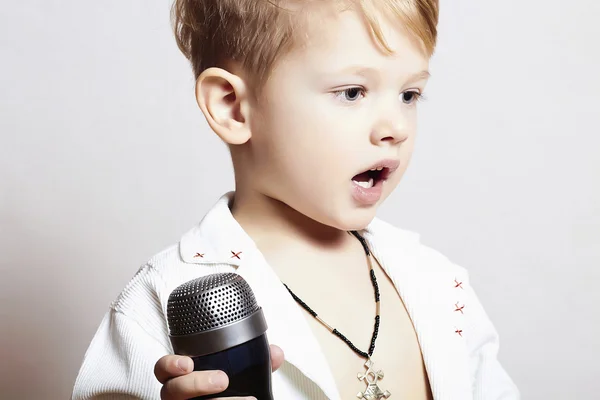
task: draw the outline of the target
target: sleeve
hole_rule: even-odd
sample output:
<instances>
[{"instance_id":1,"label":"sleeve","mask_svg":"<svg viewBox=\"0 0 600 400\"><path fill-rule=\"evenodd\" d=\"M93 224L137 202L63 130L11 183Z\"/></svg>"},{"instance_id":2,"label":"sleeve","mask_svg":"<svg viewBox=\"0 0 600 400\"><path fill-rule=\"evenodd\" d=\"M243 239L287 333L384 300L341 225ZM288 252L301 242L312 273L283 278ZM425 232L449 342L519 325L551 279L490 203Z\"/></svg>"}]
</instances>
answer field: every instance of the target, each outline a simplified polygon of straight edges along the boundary
<instances>
[{"instance_id":1,"label":"sleeve","mask_svg":"<svg viewBox=\"0 0 600 400\"><path fill-rule=\"evenodd\" d=\"M477 295L469 283L468 273L463 269L467 279L464 286L469 312L465 312L465 317L469 333L466 336L473 387L473 400L520 400L520 394L516 386L502 366L497 358L499 349L499 337L496 330L484 309Z\"/></svg>"},{"instance_id":2,"label":"sleeve","mask_svg":"<svg viewBox=\"0 0 600 400\"><path fill-rule=\"evenodd\" d=\"M137 398L146 399L160 399L160 391L162 386L154 376L154 366L158 359L171 352L165 346L134 320L126 315L111 308L104 317L86 353L74 386L72 400L78 400L99 398L116 400Z\"/></svg>"}]
</instances>

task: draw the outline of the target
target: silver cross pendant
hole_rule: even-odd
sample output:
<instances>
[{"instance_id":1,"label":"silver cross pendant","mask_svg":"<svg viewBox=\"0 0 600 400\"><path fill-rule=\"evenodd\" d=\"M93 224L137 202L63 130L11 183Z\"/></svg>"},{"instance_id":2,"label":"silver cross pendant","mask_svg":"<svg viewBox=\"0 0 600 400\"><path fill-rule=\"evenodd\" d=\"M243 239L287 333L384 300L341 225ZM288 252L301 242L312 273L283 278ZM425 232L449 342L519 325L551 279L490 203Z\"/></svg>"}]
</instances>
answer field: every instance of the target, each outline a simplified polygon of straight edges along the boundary
<instances>
[{"instance_id":1,"label":"silver cross pendant","mask_svg":"<svg viewBox=\"0 0 600 400\"><path fill-rule=\"evenodd\" d=\"M366 391L357 393L357 399L368 400L380 400L383 398L387 399L392 395L388 390L383 391L377 386L377 381L383 378L384 374L382 370L374 371L373 367L373 363L369 357L364 365L367 369L365 374L358 373L357 376L358 379L365 382L367 385Z\"/></svg>"}]
</instances>

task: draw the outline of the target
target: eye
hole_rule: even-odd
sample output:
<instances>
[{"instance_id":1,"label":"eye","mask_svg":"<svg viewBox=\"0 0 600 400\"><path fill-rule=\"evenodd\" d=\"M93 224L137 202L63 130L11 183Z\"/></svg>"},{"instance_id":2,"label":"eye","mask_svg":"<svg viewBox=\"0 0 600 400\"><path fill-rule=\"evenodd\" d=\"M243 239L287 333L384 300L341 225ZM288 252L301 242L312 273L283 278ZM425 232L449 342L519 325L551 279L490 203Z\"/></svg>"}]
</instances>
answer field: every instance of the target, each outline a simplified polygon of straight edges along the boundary
<instances>
[{"instance_id":1,"label":"eye","mask_svg":"<svg viewBox=\"0 0 600 400\"><path fill-rule=\"evenodd\" d=\"M413 91L415 90L411 91L407 91L401 94L403 103L410 105L422 99L423 95L418 91Z\"/></svg>"},{"instance_id":2,"label":"eye","mask_svg":"<svg viewBox=\"0 0 600 400\"><path fill-rule=\"evenodd\" d=\"M361 98L360 96L364 97L366 93L366 89L359 87L352 87L346 89L334 92L335 98L341 98L340 100L345 103L354 103Z\"/></svg>"}]
</instances>

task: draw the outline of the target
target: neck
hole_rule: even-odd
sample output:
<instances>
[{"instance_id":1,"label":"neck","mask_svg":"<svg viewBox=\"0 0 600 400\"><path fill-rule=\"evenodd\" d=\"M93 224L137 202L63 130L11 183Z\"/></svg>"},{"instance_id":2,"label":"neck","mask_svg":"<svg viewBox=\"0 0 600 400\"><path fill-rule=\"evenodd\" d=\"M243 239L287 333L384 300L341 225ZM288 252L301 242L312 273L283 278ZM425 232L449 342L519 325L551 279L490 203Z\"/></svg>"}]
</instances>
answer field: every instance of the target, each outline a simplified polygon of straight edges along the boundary
<instances>
[{"instance_id":1,"label":"neck","mask_svg":"<svg viewBox=\"0 0 600 400\"><path fill-rule=\"evenodd\" d=\"M246 190L238 185L232 207L232 214L236 220L261 249L274 247L287 248L294 247L299 248L308 247L325 251L341 249L354 239L344 231L320 223L302 214L281 201L252 190Z\"/></svg>"}]
</instances>

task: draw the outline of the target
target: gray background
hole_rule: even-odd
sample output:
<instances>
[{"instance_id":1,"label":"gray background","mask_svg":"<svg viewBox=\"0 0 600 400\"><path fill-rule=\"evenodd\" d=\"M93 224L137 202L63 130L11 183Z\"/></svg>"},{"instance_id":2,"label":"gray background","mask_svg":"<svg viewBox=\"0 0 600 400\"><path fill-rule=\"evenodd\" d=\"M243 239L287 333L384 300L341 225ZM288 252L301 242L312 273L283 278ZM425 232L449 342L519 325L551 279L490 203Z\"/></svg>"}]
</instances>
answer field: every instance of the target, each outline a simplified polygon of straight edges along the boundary
<instances>
[{"instance_id":1,"label":"gray background","mask_svg":"<svg viewBox=\"0 0 600 400\"><path fill-rule=\"evenodd\" d=\"M168 25L169 0L44 1L4 1L0 10L0 301L0 397L15 399L67 399L85 350L108 306L146 258L178 240L234 182L227 150L209 129L193 98L193 79L185 59L178 53ZM501 336L501 360L527 399L597 398L600 391L599 344L600 230L600 123L599 119L600 1L505 0L501 1L443 0L439 47L433 62L427 101L421 105L421 124L415 157L401 185L381 209L379 215L399 226L422 233L422 239L471 271L472 281Z\"/></svg>"}]
</instances>

